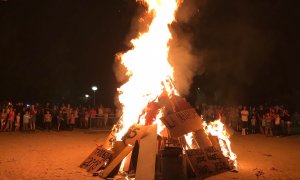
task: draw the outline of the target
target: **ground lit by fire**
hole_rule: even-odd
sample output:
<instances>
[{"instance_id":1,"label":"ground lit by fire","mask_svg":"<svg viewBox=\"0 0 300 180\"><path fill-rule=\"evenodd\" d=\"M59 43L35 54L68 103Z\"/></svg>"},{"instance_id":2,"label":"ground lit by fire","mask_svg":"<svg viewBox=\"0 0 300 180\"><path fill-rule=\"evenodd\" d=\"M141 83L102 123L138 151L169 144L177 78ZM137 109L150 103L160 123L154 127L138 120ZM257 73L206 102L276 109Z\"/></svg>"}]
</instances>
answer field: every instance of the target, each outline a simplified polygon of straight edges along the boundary
<instances>
[{"instance_id":1,"label":"ground lit by fire","mask_svg":"<svg viewBox=\"0 0 300 180\"><path fill-rule=\"evenodd\" d=\"M95 179L99 179L99 177L93 177L77 165L94 149L96 143L103 143L109 132L76 130L72 132L39 132L30 134L18 133L0 133L0 179ZM300 167L298 163L300 159L298 155L300 135L276 138L277 137L266 137L263 135L256 135L242 136L238 134L232 135L232 148L239 158L239 173L227 172L207 179L257 179L257 177L268 179L300 179Z\"/></svg>"}]
</instances>

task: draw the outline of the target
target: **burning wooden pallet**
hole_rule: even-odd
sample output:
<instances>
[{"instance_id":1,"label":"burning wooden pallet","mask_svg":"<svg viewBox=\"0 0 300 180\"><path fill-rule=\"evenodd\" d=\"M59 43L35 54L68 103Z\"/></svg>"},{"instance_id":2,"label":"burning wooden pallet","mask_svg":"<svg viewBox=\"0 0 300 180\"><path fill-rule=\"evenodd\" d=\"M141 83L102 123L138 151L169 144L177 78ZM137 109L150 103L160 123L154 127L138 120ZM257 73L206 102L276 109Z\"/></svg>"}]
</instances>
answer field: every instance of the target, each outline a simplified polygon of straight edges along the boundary
<instances>
[{"instance_id":1,"label":"burning wooden pallet","mask_svg":"<svg viewBox=\"0 0 300 180\"><path fill-rule=\"evenodd\" d=\"M135 125L128 129L127 133L123 136L122 141L116 141L117 124L113 129L106 141L102 146L97 147L85 161L81 163L80 167L103 178L112 178L122 171L126 176L133 177L138 180L167 179L203 179L210 176L234 169L236 164L235 159L227 157L226 153L230 152L230 147L218 137L210 134L206 131L202 120L193 108L189 104L178 97L170 102L176 102L172 104L172 110L168 114L161 118L167 130L167 136L157 135L157 125Z\"/></svg>"}]
</instances>

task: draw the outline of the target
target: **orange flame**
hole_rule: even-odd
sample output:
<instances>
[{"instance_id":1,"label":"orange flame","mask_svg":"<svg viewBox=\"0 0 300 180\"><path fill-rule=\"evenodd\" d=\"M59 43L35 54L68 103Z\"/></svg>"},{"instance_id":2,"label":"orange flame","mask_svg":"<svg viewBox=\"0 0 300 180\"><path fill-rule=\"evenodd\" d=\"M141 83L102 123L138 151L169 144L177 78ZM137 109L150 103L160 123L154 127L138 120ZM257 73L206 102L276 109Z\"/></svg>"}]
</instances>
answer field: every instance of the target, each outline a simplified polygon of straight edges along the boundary
<instances>
[{"instance_id":1,"label":"orange flame","mask_svg":"<svg viewBox=\"0 0 300 180\"><path fill-rule=\"evenodd\" d=\"M230 137L230 135L229 135L224 127L224 124L220 121L222 120L218 119L208 124L204 121L203 124L203 126L207 134L211 134L213 136L217 136L218 138L221 149L224 156L229 158L235 164L233 164L236 168L237 166L237 158L236 154L232 152L231 147L231 143L229 139Z\"/></svg>"},{"instance_id":2,"label":"orange flame","mask_svg":"<svg viewBox=\"0 0 300 180\"><path fill-rule=\"evenodd\" d=\"M132 49L124 53L118 55L120 63L127 69L126 75L130 78L125 84L118 88L119 100L122 106L121 108L122 114L118 124L113 129L117 129L116 140L121 140L124 135L131 126L138 123L142 125L146 125L146 113L143 113L150 102L158 102L158 97L165 92L169 95L178 93L172 83L173 75L173 67L169 64L168 59L169 50L168 43L172 38L169 28L169 26L175 19L175 13L180 3L178 0L140 0L144 2L148 9L147 14L153 18L146 33L140 34L138 38L131 40ZM235 166L237 166L236 156L231 150L229 137L220 120L207 124L203 123L204 128L208 134L218 137L222 152L224 156L229 158L233 161ZM158 124L158 135L164 128L164 126L160 120L163 114L161 109L159 109L152 124ZM186 149L191 149L196 147L193 144L193 133L190 133L184 136L187 143Z\"/></svg>"},{"instance_id":3,"label":"orange flame","mask_svg":"<svg viewBox=\"0 0 300 180\"><path fill-rule=\"evenodd\" d=\"M169 93L173 92L177 93L175 89L169 86L167 80L171 78L173 80L173 69L168 60L168 54L169 50L168 43L172 37L168 27L175 19L174 15L179 3L175 0L145 0L146 5L148 5L148 14L153 16L153 20L149 26L149 31L141 35L137 38L130 41L134 48L120 55L121 62L127 69L126 75L129 76L128 82L118 88L119 100L122 106L122 116L120 120L121 128L117 136L117 140L120 140L132 124L138 123L138 120L141 114L148 103L154 100L166 89ZM139 123L144 125L145 120L143 116L142 119ZM161 112L160 114L156 119L161 118Z\"/></svg>"}]
</instances>

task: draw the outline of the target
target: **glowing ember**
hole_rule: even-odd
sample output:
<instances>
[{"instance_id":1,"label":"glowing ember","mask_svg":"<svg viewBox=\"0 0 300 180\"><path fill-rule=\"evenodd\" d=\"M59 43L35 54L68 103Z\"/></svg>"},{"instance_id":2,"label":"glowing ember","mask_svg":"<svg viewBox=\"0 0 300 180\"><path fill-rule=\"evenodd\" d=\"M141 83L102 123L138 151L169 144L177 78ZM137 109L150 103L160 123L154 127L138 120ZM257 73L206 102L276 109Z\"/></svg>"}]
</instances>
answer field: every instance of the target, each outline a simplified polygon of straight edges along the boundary
<instances>
[{"instance_id":1,"label":"glowing ember","mask_svg":"<svg viewBox=\"0 0 300 180\"><path fill-rule=\"evenodd\" d=\"M230 144L231 143L229 139L230 137L230 135L229 135L224 127L224 125L221 121L220 119L219 119L207 124L204 120L203 125L205 130L207 134L211 134L213 136L217 136L221 147L222 152L225 157L227 157L233 161L235 167L237 167L237 155L232 152Z\"/></svg>"}]
</instances>

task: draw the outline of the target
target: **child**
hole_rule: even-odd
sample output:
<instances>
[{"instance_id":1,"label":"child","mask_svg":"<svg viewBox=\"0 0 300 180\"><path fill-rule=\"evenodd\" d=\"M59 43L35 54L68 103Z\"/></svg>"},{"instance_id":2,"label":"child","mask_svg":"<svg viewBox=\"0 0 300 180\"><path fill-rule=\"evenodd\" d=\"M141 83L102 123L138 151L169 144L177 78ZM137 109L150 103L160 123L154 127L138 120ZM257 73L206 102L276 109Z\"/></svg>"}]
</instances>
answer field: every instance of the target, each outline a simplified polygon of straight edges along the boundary
<instances>
[{"instance_id":1,"label":"child","mask_svg":"<svg viewBox=\"0 0 300 180\"><path fill-rule=\"evenodd\" d=\"M44 116L44 122L47 130L50 131L51 124L52 120L52 116L48 110L47 112Z\"/></svg>"},{"instance_id":2,"label":"child","mask_svg":"<svg viewBox=\"0 0 300 180\"><path fill-rule=\"evenodd\" d=\"M18 131L20 127L20 118L21 116L19 112L16 117L15 124L15 131Z\"/></svg>"},{"instance_id":3,"label":"child","mask_svg":"<svg viewBox=\"0 0 300 180\"><path fill-rule=\"evenodd\" d=\"M254 114L251 119L251 125L252 133L255 134L256 132L256 118Z\"/></svg>"},{"instance_id":4,"label":"child","mask_svg":"<svg viewBox=\"0 0 300 180\"><path fill-rule=\"evenodd\" d=\"M23 130L26 131L28 130L28 127L30 116L27 110L23 116Z\"/></svg>"},{"instance_id":5,"label":"child","mask_svg":"<svg viewBox=\"0 0 300 180\"><path fill-rule=\"evenodd\" d=\"M30 121L30 129L34 131L35 131L36 126L36 122L37 110L36 110L34 105L32 105L31 107L30 114L30 118L31 116Z\"/></svg>"},{"instance_id":6,"label":"child","mask_svg":"<svg viewBox=\"0 0 300 180\"><path fill-rule=\"evenodd\" d=\"M61 124L64 122L64 119L62 110L59 110L59 112L57 116L57 124L58 122L57 127L57 131L60 131Z\"/></svg>"},{"instance_id":7,"label":"child","mask_svg":"<svg viewBox=\"0 0 300 180\"><path fill-rule=\"evenodd\" d=\"M73 113L71 113L70 120L70 127L72 131L74 129L75 119L75 114Z\"/></svg>"}]
</instances>

